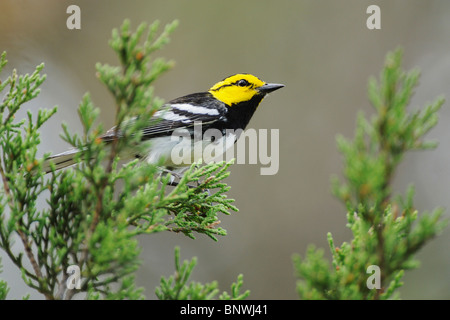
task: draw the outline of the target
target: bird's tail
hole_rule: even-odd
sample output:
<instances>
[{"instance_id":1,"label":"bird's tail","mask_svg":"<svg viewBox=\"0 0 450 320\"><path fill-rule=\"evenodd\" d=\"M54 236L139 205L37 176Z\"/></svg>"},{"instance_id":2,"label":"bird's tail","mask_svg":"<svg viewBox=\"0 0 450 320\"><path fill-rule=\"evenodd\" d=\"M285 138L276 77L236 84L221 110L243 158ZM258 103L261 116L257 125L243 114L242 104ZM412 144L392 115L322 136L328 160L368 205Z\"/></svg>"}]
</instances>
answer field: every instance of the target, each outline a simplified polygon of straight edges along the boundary
<instances>
[{"instance_id":1,"label":"bird's tail","mask_svg":"<svg viewBox=\"0 0 450 320\"><path fill-rule=\"evenodd\" d=\"M72 149L65 152L58 154L52 156L45 160L42 165L43 170L46 174L52 171L51 168L50 163L54 163L56 170L57 170L70 166L76 163L74 159L77 154L81 152L79 149Z\"/></svg>"}]
</instances>

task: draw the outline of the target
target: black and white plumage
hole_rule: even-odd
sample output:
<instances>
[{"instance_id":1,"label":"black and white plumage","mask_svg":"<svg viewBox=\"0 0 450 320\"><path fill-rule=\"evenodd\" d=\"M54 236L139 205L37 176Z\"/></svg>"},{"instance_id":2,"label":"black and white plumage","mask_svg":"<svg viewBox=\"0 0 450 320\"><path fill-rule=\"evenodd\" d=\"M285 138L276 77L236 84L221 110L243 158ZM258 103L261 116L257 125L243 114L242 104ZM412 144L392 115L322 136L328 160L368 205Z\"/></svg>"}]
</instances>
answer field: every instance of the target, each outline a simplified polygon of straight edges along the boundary
<instances>
[{"instance_id":1,"label":"black and white plumage","mask_svg":"<svg viewBox=\"0 0 450 320\"><path fill-rule=\"evenodd\" d=\"M142 141L149 141L149 147L144 154L136 152L131 148L119 156L124 159L137 157L150 163L157 164L163 157L165 170L180 172L190 164L201 160L193 157L194 152L186 155L181 164L172 160L172 150L176 147L196 148L196 144L203 149L208 145L212 143L223 146L223 153L237 141L239 129L244 130L258 106L266 94L284 86L279 84L268 84L249 74L239 74L227 78L216 84L207 92L196 93L174 99L167 103L151 117L148 124L142 131ZM75 164L74 156L83 150L73 149L53 156L44 161L43 168L44 172L51 172L50 162L54 163L56 170ZM107 145L121 137L121 131L113 127L99 138ZM192 139L190 141L173 139L173 134L181 130L190 135ZM204 134L210 129L214 129L216 133L221 133L221 137L208 137ZM215 156L221 156L220 152ZM203 159L206 163L209 159Z\"/></svg>"}]
</instances>

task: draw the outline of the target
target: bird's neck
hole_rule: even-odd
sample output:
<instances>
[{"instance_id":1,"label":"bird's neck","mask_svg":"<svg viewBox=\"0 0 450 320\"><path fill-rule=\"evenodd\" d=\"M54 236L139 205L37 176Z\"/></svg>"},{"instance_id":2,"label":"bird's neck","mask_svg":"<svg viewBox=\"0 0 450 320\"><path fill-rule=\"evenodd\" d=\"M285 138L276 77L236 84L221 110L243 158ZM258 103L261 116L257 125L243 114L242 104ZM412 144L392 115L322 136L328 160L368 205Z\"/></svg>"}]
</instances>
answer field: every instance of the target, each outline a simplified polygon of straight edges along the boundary
<instances>
[{"instance_id":1,"label":"bird's neck","mask_svg":"<svg viewBox=\"0 0 450 320\"><path fill-rule=\"evenodd\" d=\"M247 101L232 105L229 109L228 114L228 125L231 126L227 129L240 129L244 130L247 126L250 120L263 98L263 96L258 95Z\"/></svg>"}]
</instances>

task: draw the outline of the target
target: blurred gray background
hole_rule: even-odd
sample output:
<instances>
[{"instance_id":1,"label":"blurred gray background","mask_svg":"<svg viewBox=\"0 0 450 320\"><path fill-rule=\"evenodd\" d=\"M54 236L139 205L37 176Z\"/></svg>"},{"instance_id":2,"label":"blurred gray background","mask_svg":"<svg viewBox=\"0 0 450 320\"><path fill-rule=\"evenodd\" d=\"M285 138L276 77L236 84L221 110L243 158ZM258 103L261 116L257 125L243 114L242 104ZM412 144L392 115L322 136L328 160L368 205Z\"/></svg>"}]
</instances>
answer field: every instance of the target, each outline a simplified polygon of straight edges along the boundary
<instances>
[{"instance_id":1,"label":"blurred gray background","mask_svg":"<svg viewBox=\"0 0 450 320\"><path fill-rule=\"evenodd\" d=\"M363 1L359 0L334 1L292 0L264 1L239 0L217 1L49 1L1 0L0 5L0 51L7 50L9 63L1 78L5 78L14 66L21 73L32 72L37 64L45 61L47 78L39 97L27 105L31 110L58 105L60 110L42 129L41 153L64 151L67 147L60 137L62 121L68 123L73 131L82 132L76 108L83 94L89 91L96 105L102 109L101 119L106 128L113 125L112 98L95 77L95 62L119 63L108 45L112 29L129 17L134 28L142 21L151 22L158 19L164 24L178 18L181 24L172 36L171 44L156 54L176 61L175 67L156 82L156 94L167 101L184 94L207 90L211 85L229 75L242 72L255 74L267 82L285 83L286 87L265 99L250 123L253 129L280 129L280 169L276 176L260 176L258 165L234 165L227 181L232 188L228 196L235 199L240 212L221 216L221 225L229 234L215 242L201 235L194 241L180 234L164 233L140 238L142 245L142 266L137 274L138 284L146 288L146 298L153 299L160 277L173 274L173 249L178 244L183 259L198 257L198 264L191 279L203 282L218 280L221 291L226 290L241 272L244 276L244 289L250 289L252 299L297 299L292 258L293 253L304 254L309 243L324 248L328 255L326 233L331 231L337 245L352 238L346 226L345 209L330 193L330 177L341 172L342 162L335 143L335 135L353 136L357 111L372 112L367 97L367 79L380 73L386 53L400 46L404 49L404 68L419 67L423 73L411 106L417 108L441 95L450 98L450 2L434 0ZM409 153L400 167L394 180L394 190L403 194L410 183L416 185L416 206L421 211L444 207L446 217L450 216L450 109L448 101L440 113L440 124L427 136L440 142L435 151ZM425 246L417 257L421 262L420 269L407 272L400 293L404 299L450 299L450 228L442 235ZM8 281L11 288L9 298L19 298L29 291L4 253L0 252L5 270L0 276ZM66 8L75 3L81 7L81 30L68 30ZM366 9L372 3L381 7L381 30L368 30ZM33 292L31 298L42 298Z\"/></svg>"}]
</instances>

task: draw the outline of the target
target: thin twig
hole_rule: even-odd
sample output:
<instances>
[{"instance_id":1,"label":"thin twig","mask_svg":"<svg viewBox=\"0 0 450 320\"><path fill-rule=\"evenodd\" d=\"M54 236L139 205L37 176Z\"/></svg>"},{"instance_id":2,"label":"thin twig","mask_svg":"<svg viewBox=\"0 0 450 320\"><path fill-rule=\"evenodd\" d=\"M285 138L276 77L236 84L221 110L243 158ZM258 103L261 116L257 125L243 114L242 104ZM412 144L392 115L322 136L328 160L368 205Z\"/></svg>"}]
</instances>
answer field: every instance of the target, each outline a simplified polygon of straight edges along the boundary
<instances>
[{"instance_id":1,"label":"thin twig","mask_svg":"<svg viewBox=\"0 0 450 320\"><path fill-rule=\"evenodd\" d=\"M39 266L33 254L30 243L29 243L26 234L21 230L22 222L21 218L18 222L18 227L16 232L17 232L22 242L27 256L37 277L37 282L40 284L45 280L43 276ZM3 165L0 165L0 174L2 178L3 184L4 189L7 196L9 205L12 211L14 206L13 199L12 201L11 191L9 187L8 180L3 169ZM41 285L40 285L40 292L43 293L47 300L51 300L55 298L47 291L43 289Z\"/></svg>"}]
</instances>

